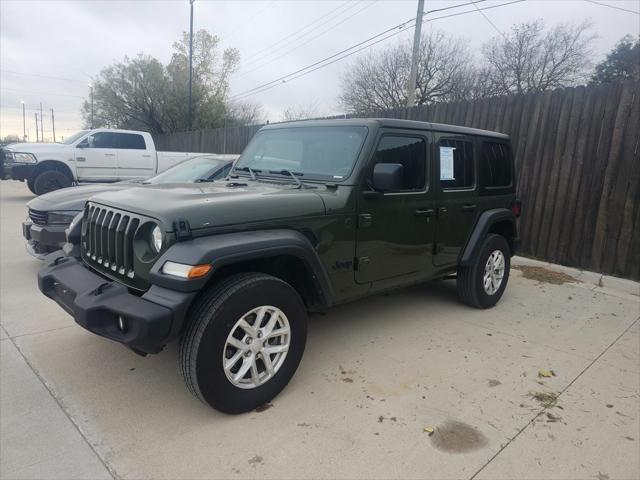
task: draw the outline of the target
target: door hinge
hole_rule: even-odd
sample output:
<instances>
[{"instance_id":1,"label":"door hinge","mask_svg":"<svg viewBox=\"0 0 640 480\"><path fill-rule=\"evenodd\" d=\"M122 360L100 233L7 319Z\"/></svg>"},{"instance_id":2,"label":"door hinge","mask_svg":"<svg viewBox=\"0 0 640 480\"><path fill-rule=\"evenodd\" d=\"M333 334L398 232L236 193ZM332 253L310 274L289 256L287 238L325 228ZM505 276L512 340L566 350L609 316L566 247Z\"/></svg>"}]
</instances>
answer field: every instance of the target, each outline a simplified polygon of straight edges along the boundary
<instances>
[{"instance_id":1,"label":"door hinge","mask_svg":"<svg viewBox=\"0 0 640 480\"><path fill-rule=\"evenodd\" d=\"M360 214L358 217L358 227L361 228L367 228L371 226L372 224L372 215L370 214Z\"/></svg>"}]
</instances>

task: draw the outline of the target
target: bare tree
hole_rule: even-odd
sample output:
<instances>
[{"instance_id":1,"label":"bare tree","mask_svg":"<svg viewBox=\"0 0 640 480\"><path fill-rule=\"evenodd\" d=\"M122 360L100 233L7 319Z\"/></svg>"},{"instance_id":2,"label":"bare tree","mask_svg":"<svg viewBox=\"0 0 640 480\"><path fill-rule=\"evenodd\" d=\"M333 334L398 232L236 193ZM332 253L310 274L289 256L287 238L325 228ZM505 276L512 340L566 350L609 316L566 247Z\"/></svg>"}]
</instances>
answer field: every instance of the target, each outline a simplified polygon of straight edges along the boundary
<instances>
[{"instance_id":1,"label":"bare tree","mask_svg":"<svg viewBox=\"0 0 640 480\"><path fill-rule=\"evenodd\" d=\"M343 75L341 85L342 92L339 98L340 104L350 112L364 112L404 107L406 103L406 86L410 75L412 42L405 42L363 56L350 65ZM463 82L473 61L472 56L465 41L433 30L422 36L419 52L415 102L419 105L448 100L458 96L458 90L463 87Z\"/></svg>"},{"instance_id":2,"label":"bare tree","mask_svg":"<svg viewBox=\"0 0 640 480\"><path fill-rule=\"evenodd\" d=\"M500 94L526 93L576 85L582 83L587 79L590 66L591 44L597 36L590 33L591 23L587 21L577 24L560 24L546 31L542 19L531 22L514 25L509 33L501 37L496 37L484 45L482 49L489 73L488 80L491 85L490 89Z\"/></svg>"},{"instance_id":3,"label":"bare tree","mask_svg":"<svg viewBox=\"0 0 640 480\"><path fill-rule=\"evenodd\" d=\"M305 105L297 105L286 108L282 113L282 121L294 121L315 118L313 117L317 117L318 107L318 101Z\"/></svg>"},{"instance_id":4,"label":"bare tree","mask_svg":"<svg viewBox=\"0 0 640 480\"><path fill-rule=\"evenodd\" d=\"M261 105L249 102L239 103L232 102L228 106L228 112L229 120L227 121L227 125L255 125L265 123L265 116Z\"/></svg>"}]
</instances>

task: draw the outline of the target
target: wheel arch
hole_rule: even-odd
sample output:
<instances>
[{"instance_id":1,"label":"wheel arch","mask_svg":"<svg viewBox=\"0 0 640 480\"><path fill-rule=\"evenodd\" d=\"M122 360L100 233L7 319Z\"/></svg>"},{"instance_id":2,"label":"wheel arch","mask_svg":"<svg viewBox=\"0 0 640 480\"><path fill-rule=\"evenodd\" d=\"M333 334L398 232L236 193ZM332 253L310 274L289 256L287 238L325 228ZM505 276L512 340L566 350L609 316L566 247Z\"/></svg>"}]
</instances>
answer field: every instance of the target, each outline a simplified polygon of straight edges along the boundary
<instances>
[{"instance_id":1,"label":"wheel arch","mask_svg":"<svg viewBox=\"0 0 640 480\"><path fill-rule=\"evenodd\" d=\"M199 291L227 276L242 272L253 272L270 274L290 284L300 295L307 307L319 306L326 307L332 305L333 293L331 283L315 249L309 238L299 231L283 229L232 233L209 236L177 243L170 247L155 263L150 273L150 279L153 284L181 291ZM166 276L160 272L166 260L189 265L212 264L212 271L203 279L189 280Z\"/></svg>"},{"instance_id":2,"label":"wheel arch","mask_svg":"<svg viewBox=\"0 0 640 480\"><path fill-rule=\"evenodd\" d=\"M58 171L62 172L68 176L71 182L75 181L73 172L67 163L57 160L47 159L49 160L38 161L34 170L32 177L34 180L40 174L45 171Z\"/></svg>"},{"instance_id":3,"label":"wheel arch","mask_svg":"<svg viewBox=\"0 0 640 480\"><path fill-rule=\"evenodd\" d=\"M461 266L469 266L473 264L479 253L483 242L487 235L491 233L498 234L504 237L509 245L511 256L515 254L518 244L518 236L517 231L516 218L513 212L506 208L490 209L482 213L479 217L474 227L467 243L463 251L459 262Z\"/></svg>"}]
</instances>

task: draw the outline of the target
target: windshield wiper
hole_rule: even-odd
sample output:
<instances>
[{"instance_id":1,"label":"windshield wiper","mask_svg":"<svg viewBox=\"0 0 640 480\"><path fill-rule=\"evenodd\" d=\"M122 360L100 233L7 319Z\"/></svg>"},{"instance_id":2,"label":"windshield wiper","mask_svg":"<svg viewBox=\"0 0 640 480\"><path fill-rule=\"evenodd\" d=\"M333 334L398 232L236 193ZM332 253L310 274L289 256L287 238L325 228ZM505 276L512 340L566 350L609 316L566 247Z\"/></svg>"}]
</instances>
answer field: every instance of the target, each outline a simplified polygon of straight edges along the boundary
<instances>
[{"instance_id":1,"label":"windshield wiper","mask_svg":"<svg viewBox=\"0 0 640 480\"><path fill-rule=\"evenodd\" d=\"M246 167L238 167L234 168L234 171L244 171L249 172L251 176L254 181L256 180L256 173L261 173L261 170L256 169L252 169L248 166L244 166Z\"/></svg>"},{"instance_id":2,"label":"windshield wiper","mask_svg":"<svg viewBox=\"0 0 640 480\"><path fill-rule=\"evenodd\" d=\"M294 172L288 169L284 169L280 170L270 170L269 173L285 175L288 175L294 179L298 186L299 189L306 188L306 187L300 179L299 176L303 176L304 174L300 172Z\"/></svg>"}]
</instances>

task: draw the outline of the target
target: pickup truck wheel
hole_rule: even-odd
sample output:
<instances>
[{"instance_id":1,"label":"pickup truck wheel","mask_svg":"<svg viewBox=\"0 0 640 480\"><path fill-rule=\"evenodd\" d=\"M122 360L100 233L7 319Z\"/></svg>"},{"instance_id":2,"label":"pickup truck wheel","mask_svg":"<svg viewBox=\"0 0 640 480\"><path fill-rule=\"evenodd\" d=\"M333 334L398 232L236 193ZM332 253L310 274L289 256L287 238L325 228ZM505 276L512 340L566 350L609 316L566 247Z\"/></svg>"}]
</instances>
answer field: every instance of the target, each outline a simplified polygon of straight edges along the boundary
<instances>
[{"instance_id":1,"label":"pickup truck wheel","mask_svg":"<svg viewBox=\"0 0 640 480\"><path fill-rule=\"evenodd\" d=\"M188 326L181 339L178 359L181 373L190 391L202 401L224 413L241 413L257 408L274 398L287 384L295 372L302 357L306 341L306 309L297 292L287 283L270 275L255 273L245 273L229 277L203 293L194 306Z\"/></svg>"},{"instance_id":2,"label":"pickup truck wheel","mask_svg":"<svg viewBox=\"0 0 640 480\"><path fill-rule=\"evenodd\" d=\"M32 178L28 179L27 178L26 183L28 188L32 193L36 194L34 182L34 179L30 179Z\"/></svg>"},{"instance_id":3,"label":"pickup truck wheel","mask_svg":"<svg viewBox=\"0 0 640 480\"><path fill-rule=\"evenodd\" d=\"M36 194L39 195L63 188L71 186L72 182L70 178L65 173L55 170L45 170L36 177L34 181L34 189Z\"/></svg>"},{"instance_id":4,"label":"pickup truck wheel","mask_svg":"<svg viewBox=\"0 0 640 480\"><path fill-rule=\"evenodd\" d=\"M510 251L507 241L502 235L490 234L486 238L474 265L467 267L460 267L457 276L457 288L460 299L465 303L476 308L489 308L494 306L500 299L504 292L508 281L510 268Z\"/></svg>"}]
</instances>

